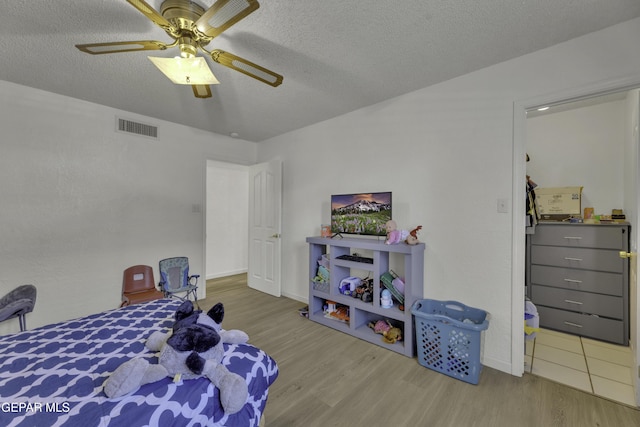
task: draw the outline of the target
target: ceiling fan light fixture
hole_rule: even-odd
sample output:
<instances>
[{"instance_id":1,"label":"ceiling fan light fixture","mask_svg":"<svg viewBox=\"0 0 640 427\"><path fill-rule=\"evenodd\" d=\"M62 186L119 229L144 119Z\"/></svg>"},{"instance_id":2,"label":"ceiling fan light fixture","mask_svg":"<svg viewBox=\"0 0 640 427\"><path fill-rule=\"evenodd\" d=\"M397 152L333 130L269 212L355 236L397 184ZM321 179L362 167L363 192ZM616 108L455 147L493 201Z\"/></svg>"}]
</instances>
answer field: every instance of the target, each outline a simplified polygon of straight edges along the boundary
<instances>
[{"instance_id":1,"label":"ceiling fan light fixture","mask_svg":"<svg viewBox=\"0 0 640 427\"><path fill-rule=\"evenodd\" d=\"M167 44L159 41L149 40L80 44L75 46L79 50L92 55L155 50L165 50L176 47L180 50L179 57L174 58L148 57L158 69L175 84L191 85L196 98L208 98L212 96L210 85L220 83L211 71L205 58L197 57L199 50L217 63L239 72L273 87L279 86L283 81L283 76L259 65L230 53L218 49L211 51L204 48L213 39L255 11L260 7L258 0L206 0L212 5L205 9L192 0L155 0L160 6L160 12L151 6L149 0L125 0L157 26L165 31L173 41Z\"/></svg>"},{"instance_id":2,"label":"ceiling fan light fixture","mask_svg":"<svg viewBox=\"0 0 640 427\"><path fill-rule=\"evenodd\" d=\"M150 61L175 84L196 85L202 85L219 84L219 82L210 69L206 60L202 57L184 58L180 57L172 58L153 57L149 56Z\"/></svg>"}]
</instances>

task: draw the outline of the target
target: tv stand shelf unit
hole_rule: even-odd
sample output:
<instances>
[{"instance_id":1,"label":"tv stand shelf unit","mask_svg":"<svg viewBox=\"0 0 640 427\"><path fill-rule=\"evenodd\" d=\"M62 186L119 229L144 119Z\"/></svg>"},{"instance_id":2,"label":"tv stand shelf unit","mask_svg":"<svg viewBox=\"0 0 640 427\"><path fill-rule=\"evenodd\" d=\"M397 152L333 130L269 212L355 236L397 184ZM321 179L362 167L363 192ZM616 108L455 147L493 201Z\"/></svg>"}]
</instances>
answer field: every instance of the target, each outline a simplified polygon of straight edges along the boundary
<instances>
[{"instance_id":1,"label":"tv stand shelf unit","mask_svg":"<svg viewBox=\"0 0 640 427\"><path fill-rule=\"evenodd\" d=\"M316 322L410 357L415 356L414 335L411 307L414 301L423 297L424 256L425 245L421 243L414 245L401 244L389 245L377 240L361 238L338 238L308 237L309 251L309 319ZM380 303L381 290L385 288L380 281L381 275L394 268L389 260L398 262L396 256L389 256L396 253L403 259L405 288L404 293L404 311L400 310L395 299L393 308L383 308ZM351 276L363 277L353 274L351 270L361 270L373 277L373 302L368 302L340 293L339 286L342 279ZM368 325L379 320L388 320L403 331L403 340L392 344L384 343L381 335L375 333ZM318 260L325 254L329 254L330 285L324 287L316 286L313 280L318 269ZM349 321L345 322L325 317L324 307L327 301L331 301L340 306L346 306L349 311ZM357 262L336 258L342 255L357 253L361 255L363 250L372 252L373 263Z\"/></svg>"}]
</instances>

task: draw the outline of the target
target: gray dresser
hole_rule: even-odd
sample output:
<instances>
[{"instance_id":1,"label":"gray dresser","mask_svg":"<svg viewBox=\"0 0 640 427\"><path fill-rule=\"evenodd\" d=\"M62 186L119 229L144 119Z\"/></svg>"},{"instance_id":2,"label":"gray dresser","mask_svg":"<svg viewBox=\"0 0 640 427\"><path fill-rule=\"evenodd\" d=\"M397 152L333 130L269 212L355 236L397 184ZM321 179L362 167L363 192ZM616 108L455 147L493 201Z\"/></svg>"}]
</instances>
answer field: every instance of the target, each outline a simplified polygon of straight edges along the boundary
<instances>
[{"instance_id":1,"label":"gray dresser","mask_svg":"<svg viewBox=\"0 0 640 427\"><path fill-rule=\"evenodd\" d=\"M537 307L541 327L628 346L629 334L629 264L627 259L620 256L620 251L627 252L629 247L629 227L628 223L592 224L540 223L535 228L535 233L527 236L527 251L526 274L527 294Z\"/></svg>"}]
</instances>

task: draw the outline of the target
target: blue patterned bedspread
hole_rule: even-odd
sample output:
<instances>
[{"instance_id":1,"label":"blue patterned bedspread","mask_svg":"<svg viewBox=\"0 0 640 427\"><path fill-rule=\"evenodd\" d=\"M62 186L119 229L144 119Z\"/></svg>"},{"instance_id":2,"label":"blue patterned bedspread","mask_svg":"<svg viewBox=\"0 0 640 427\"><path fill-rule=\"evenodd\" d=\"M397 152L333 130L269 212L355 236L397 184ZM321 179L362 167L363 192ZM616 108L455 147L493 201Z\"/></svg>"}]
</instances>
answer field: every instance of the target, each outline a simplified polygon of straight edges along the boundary
<instances>
[{"instance_id":1,"label":"blue patterned bedspread","mask_svg":"<svg viewBox=\"0 0 640 427\"><path fill-rule=\"evenodd\" d=\"M225 345L226 351L223 363L231 371L245 378L249 389L249 397L245 406L236 414L226 415L220 406L218 390L206 377L175 383L170 378L142 386L138 391L120 398L108 399L103 391L103 383L114 370L124 362L136 357L143 357L156 364L158 356L145 348L146 338L155 330L168 331L173 323L173 316L181 301L174 300L159 300L153 302L132 306L11 335L0 337L0 426L77 426L81 427L102 426L257 426L267 401L268 388L278 377L277 363L263 351L249 344Z\"/></svg>"}]
</instances>

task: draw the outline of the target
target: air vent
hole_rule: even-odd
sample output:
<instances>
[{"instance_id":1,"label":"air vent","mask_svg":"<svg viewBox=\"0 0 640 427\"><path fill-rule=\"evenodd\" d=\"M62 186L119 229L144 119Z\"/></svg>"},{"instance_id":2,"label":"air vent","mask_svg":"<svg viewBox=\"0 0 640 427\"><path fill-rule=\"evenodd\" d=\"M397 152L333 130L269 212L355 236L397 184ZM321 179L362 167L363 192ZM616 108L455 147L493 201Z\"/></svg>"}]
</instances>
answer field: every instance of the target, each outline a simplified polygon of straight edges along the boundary
<instances>
[{"instance_id":1,"label":"air vent","mask_svg":"<svg viewBox=\"0 0 640 427\"><path fill-rule=\"evenodd\" d=\"M117 118L117 131L131 133L151 138L158 138L158 129L157 127L120 118Z\"/></svg>"}]
</instances>

